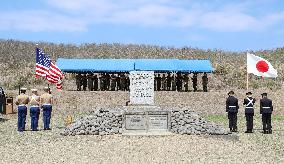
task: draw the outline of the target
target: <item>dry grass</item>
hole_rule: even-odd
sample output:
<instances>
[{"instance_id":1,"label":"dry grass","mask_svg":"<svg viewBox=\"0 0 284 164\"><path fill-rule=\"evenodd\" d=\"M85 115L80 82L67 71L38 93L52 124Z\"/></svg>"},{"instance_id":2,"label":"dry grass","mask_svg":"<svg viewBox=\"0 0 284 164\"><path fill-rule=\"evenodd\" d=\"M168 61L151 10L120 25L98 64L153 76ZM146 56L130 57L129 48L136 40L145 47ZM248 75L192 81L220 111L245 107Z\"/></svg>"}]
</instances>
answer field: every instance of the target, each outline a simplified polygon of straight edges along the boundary
<instances>
[{"instance_id":1,"label":"dry grass","mask_svg":"<svg viewBox=\"0 0 284 164\"><path fill-rule=\"evenodd\" d=\"M273 135L265 135L261 133L261 127L259 115L255 115L255 128L256 132L253 134L247 134L243 133L245 129L245 123L243 111L239 112L239 127L238 140L220 137L206 136L181 135L149 137L130 137L117 135L109 136L84 136L64 137L59 134L64 126L64 120L67 115L72 115L75 119L85 115L91 110L98 106L117 106L124 105L129 96L127 92L84 92L66 91L60 92L54 91L56 102L54 106L52 121L52 131L43 131L35 132L27 131L22 134L17 133L16 129L17 115L8 115L3 117L7 120L0 123L0 155L1 153L0 163L20 163L21 159L26 163L38 163L39 159L42 163L283 163L284 161L284 125L283 108L280 104L283 99L282 93L283 89L273 93L269 93L270 97L274 100L275 110L273 117ZM199 112L208 119L227 126L227 121L224 106L227 91L222 90L218 92L199 93L156 92L156 104L162 106L189 106L194 110ZM244 90L237 90L236 93L239 98L244 96ZM7 91L8 94L15 96L18 91ZM28 116L26 127L29 129L30 121ZM256 90L257 95L263 90ZM42 130L42 121L40 120L40 128Z\"/></svg>"},{"instance_id":2,"label":"dry grass","mask_svg":"<svg viewBox=\"0 0 284 164\"><path fill-rule=\"evenodd\" d=\"M56 61L58 57L71 58L167 58L190 59L209 59L212 63L216 73L210 75L209 80L209 87L215 90L218 90L226 88L246 88L246 71L245 60L246 62L245 52L228 52L216 49L212 50L205 50L189 47L178 48L153 46L149 45L134 45L130 44L126 45L120 44L95 44L69 45L48 43L39 43L39 47L44 49L45 52L49 54L52 59ZM10 89L15 89L19 85L32 86L41 84L45 84L43 80L32 78L35 71L35 51L36 43L10 40L0 40L0 85ZM283 48L278 48L280 49L258 51L254 53L265 58L270 61L279 72L279 78L275 79L268 79L264 80L256 77L251 77L251 87L256 88L265 88L278 89L282 87L283 84L284 64Z\"/></svg>"},{"instance_id":3,"label":"dry grass","mask_svg":"<svg viewBox=\"0 0 284 164\"><path fill-rule=\"evenodd\" d=\"M256 132L252 134L244 134L245 127L244 108L240 108L239 119L239 140L235 140L219 137L178 135L159 137L128 137L116 135L112 136L86 136L64 137L59 134L64 127L64 120L69 114L75 119L85 115L91 110L99 106L123 106L130 95L126 92L76 92L74 78L68 75L64 82L64 92L59 92L52 86L55 102L51 126L54 130L34 132L28 131L20 134L16 131L17 115L8 115L0 120L0 163L36 163L40 162L45 163L284 163L284 125L283 88L284 58L283 54L284 48L259 51L254 53L269 60L279 72L279 79L265 79L250 77L250 87L259 102L261 92L267 92L274 103L273 126L274 132L271 136L260 133L261 126L257 102L256 107L255 126ZM160 106L188 106L193 110L198 112L208 119L227 126L227 120L224 105L228 90L234 89L241 103L246 91L242 89L245 85L245 53L226 52L219 50L204 50L188 47L178 48L143 45L101 44L84 44L79 46L47 43L40 43L39 46L55 60L59 57L72 58L168 58L191 59L210 59L216 71L209 76L209 84L210 92L206 93L200 92L195 93L191 92L156 92L155 99L156 104ZM44 80L32 78L35 71L35 43L10 40L0 40L0 85L8 89L15 89L19 85L25 86L29 88L41 88L46 84ZM7 95L15 97L19 91L16 90L6 90ZM27 116L27 130L30 126L30 120ZM42 130L42 120L39 127Z\"/></svg>"}]
</instances>

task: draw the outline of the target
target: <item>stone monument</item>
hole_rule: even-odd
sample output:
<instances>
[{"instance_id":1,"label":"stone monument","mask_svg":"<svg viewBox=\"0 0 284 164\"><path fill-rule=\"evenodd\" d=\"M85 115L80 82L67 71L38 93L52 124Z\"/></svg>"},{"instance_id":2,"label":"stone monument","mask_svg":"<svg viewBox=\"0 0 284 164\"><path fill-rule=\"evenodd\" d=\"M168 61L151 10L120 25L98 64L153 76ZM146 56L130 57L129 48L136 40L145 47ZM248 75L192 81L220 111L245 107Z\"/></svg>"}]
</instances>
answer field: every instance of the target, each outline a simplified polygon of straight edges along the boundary
<instances>
[{"instance_id":1,"label":"stone monument","mask_svg":"<svg viewBox=\"0 0 284 164\"><path fill-rule=\"evenodd\" d=\"M139 134L152 135L162 135L169 132L170 128L170 111L162 111L161 108L154 105L154 71L130 71L130 106L126 107L125 108L123 130L124 128L124 134L134 134L141 135Z\"/></svg>"},{"instance_id":2,"label":"stone monument","mask_svg":"<svg viewBox=\"0 0 284 164\"><path fill-rule=\"evenodd\" d=\"M196 113L187 108L163 107L155 106L154 101L154 71L134 71L130 73L130 105L126 106L111 108L98 108L88 116L77 120L76 122L72 124L61 133L63 135L83 135L87 134L96 135L108 135L112 134L133 135L168 135L176 133L177 134L195 134L226 135L230 134L229 131L214 123L207 122Z\"/></svg>"}]
</instances>

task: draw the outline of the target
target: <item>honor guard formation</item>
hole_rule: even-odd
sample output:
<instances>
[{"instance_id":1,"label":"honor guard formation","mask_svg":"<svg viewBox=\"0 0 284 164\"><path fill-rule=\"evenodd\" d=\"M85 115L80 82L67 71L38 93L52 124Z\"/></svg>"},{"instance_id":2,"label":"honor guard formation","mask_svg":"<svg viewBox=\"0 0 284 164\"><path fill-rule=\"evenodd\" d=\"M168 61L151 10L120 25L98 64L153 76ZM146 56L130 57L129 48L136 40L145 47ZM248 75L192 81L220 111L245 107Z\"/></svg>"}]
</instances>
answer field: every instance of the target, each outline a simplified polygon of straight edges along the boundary
<instances>
[{"instance_id":1,"label":"honor guard formation","mask_svg":"<svg viewBox=\"0 0 284 164\"><path fill-rule=\"evenodd\" d=\"M267 97L267 93L261 93L262 99L260 99L260 114L262 115L263 133L266 134L272 134L271 117L271 116L273 109L272 100L268 99ZM226 112L228 113L229 127L231 132L237 132L237 114L239 109L238 100L234 95L234 91L230 91L227 96L229 96L226 101ZM253 133L254 105L256 101L256 99L252 97L252 92L247 92L246 95L247 96L244 100L243 104L245 109L246 125L247 129L244 133Z\"/></svg>"},{"instance_id":2,"label":"honor guard formation","mask_svg":"<svg viewBox=\"0 0 284 164\"><path fill-rule=\"evenodd\" d=\"M53 99L49 89L50 88L46 87L43 89L45 93L40 96L39 97L37 89L32 89L32 95L30 96L26 95L26 92L27 88L21 88L20 91L20 95L18 95L15 102L18 107L18 131L21 132L25 131L26 117L28 112L28 108L29 106L29 110L31 119L31 130L34 131L38 131L38 122L41 110L39 109L42 109L43 122L44 126L44 130L51 130L49 124L50 126L50 123L52 108Z\"/></svg>"},{"instance_id":3,"label":"honor guard formation","mask_svg":"<svg viewBox=\"0 0 284 164\"><path fill-rule=\"evenodd\" d=\"M86 91L87 89L90 91L129 91L130 81L128 73L88 73L86 74L76 74L75 77L76 81L77 91ZM198 87L198 73L194 73L191 75L188 73L183 73L177 72L179 73L155 73L154 84L154 91L170 91L189 92L190 85L190 79L191 79L193 91L197 93ZM205 72L202 76L202 87L204 92L207 92L208 78Z\"/></svg>"}]
</instances>

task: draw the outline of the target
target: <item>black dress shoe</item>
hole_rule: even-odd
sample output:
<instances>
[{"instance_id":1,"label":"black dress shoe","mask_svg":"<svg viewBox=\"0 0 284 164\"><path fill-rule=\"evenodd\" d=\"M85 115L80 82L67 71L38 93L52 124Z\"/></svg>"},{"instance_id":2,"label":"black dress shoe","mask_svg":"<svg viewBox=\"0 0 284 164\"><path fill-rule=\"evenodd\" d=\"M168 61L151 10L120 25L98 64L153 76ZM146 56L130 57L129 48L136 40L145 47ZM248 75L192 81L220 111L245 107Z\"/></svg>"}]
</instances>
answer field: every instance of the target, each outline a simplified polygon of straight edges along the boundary
<instances>
[{"instance_id":1,"label":"black dress shoe","mask_svg":"<svg viewBox=\"0 0 284 164\"><path fill-rule=\"evenodd\" d=\"M238 132L237 129L233 129L232 132Z\"/></svg>"}]
</instances>

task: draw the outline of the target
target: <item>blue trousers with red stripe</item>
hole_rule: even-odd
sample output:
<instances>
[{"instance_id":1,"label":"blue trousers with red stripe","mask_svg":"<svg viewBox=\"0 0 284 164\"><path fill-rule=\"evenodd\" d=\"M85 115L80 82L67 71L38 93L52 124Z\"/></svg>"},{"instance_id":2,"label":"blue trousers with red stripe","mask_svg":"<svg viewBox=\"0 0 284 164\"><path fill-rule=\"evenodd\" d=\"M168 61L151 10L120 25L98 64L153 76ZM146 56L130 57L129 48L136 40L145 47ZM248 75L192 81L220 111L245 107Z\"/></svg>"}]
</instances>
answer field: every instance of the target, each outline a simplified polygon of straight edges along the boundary
<instances>
[{"instance_id":1,"label":"blue trousers with red stripe","mask_svg":"<svg viewBox=\"0 0 284 164\"><path fill-rule=\"evenodd\" d=\"M49 129L50 127L49 128L50 123L52 108L52 106L50 105L44 105L42 106L43 110L43 117L44 129Z\"/></svg>"},{"instance_id":2,"label":"blue trousers with red stripe","mask_svg":"<svg viewBox=\"0 0 284 164\"><path fill-rule=\"evenodd\" d=\"M38 107L30 107L30 111L31 123L31 130L34 131L38 130L38 123L40 112L40 108Z\"/></svg>"},{"instance_id":3,"label":"blue trousers with red stripe","mask_svg":"<svg viewBox=\"0 0 284 164\"><path fill-rule=\"evenodd\" d=\"M22 132L23 131L25 130L26 119L27 111L27 107L25 106L18 106L18 121L17 125L18 127L18 131Z\"/></svg>"}]
</instances>

